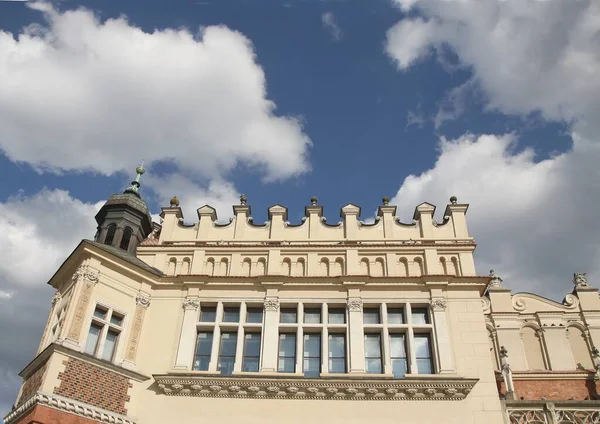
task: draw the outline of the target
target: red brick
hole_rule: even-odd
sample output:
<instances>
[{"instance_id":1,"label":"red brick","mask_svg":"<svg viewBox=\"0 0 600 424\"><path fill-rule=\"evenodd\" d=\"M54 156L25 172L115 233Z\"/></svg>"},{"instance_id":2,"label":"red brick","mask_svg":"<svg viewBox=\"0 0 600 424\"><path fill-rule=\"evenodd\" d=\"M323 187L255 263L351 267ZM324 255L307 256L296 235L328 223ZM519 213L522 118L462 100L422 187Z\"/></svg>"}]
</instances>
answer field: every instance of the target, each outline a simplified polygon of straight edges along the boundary
<instances>
[{"instance_id":1,"label":"red brick","mask_svg":"<svg viewBox=\"0 0 600 424\"><path fill-rule=\"evenodd\" d=\"M539 400L544 397L548 400L573 400L598 399L598 389L596 383L592 380L582 378L580 379L556 379L514 380L514 383L517 399L530 400ZM501 395L505 395L505 388L503 382L498 382L498 390Z\"/></svg>"},{"instance_id":2,"label":"red brick","mask_svg":"<svg viewBox=\"0 0 600 424\"><path fill-rule=\"evenodd\" d=\"M46 363L37 370L24 382L22 391L19 400L18 404L23 403L39 390L43 382L43 378L46 368Z\"/></svg>"},{"instance_id":3,"label":"red brick","mask_svg":"<svg viewBox=\"0 0 600 424\"><path fill-rule=\"evenodd\" d=\"M15 422L15 424L98 424L98 421L89 419L71 414L66 412L60 411L40 405L36 405L25 415Z\"/></svg>"}]
</instances>

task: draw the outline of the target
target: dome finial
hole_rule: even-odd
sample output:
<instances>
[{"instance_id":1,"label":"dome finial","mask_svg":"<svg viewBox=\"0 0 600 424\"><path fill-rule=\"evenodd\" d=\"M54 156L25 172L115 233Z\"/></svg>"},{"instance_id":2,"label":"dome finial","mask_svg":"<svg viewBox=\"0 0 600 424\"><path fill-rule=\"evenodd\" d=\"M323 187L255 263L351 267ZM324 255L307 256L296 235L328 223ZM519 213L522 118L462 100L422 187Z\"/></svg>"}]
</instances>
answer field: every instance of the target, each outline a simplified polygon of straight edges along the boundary
<instances>
[{"instance_id":1,"label":"dome finial","mask_svg":"<svg viewBox=\"0 0 600 424\"><path fill-rule=\"evenodd\" d=\"M247 197L246 194L242 194L240 197L240 204L242 205L246 205L247 201Z\"/></svg>"},{"instance_id":2,"label":"dome finial","mask_svg":"<svg viewBox=\"0 0 600 424\"><path fill-rule=\"evenodd\" d=\"M173 207L178 207L180 203L178 198L175 196L173 196L170 201L170 206Z\"/></svg>"},{"instance_id":3,"label":"dome finial","mask_svg":"<svg viewBox=\"0 0 600 424\"><path fill-rule=\"evenodd\" d=\"M140 197L139 193L140 181L141 177L145 172L145 170L143 166L144 162L144 160L142 160L141 165L136 168L136 175L137 173L135 180L131 182L131 186L126 189L124 193L130 193L134 194L139 197Z\"/></svg>"},{"instance_id":4,"label":"dome finial","mask_svg":"<svg viewBox=\"0 0 600 424\"><path fill-rule=\"evenodd\" d=\"M318 198L316 196L312 196L310 200L312 206L316 206L318 201Z\"/></svg>"},{"instance_id":5,"label":"dome finial","mask_svg":"<svg viewBox=\"0 0 600 424\"><path fill-rule=\"evenodd\" d=\"M390 198L388 196L384 196L382 199L382 201L384 206L388 206L390 201Z\"/></svg>"},{"instance_id":6,"label":"dome finial","mask_svg":"<svg viewBox=\"0 0 600 424\"><path fill-rule=\"evenodd\" d=\"M457 204L457 197L455 196L451 196L450 199L449 198L451 204Z\"/></svg>"}]
</instances>

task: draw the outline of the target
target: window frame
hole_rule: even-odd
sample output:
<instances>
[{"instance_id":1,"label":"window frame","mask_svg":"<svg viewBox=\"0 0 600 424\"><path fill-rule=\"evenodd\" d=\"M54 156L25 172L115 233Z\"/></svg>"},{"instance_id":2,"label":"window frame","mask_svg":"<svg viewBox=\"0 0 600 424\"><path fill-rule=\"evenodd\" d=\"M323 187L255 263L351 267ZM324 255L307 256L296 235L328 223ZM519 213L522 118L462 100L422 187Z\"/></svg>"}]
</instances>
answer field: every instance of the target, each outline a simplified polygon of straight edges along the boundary
<instances>
[{"instance_id":1,"label":"window frame","mask_svg":"<svg viewBox=\"0 0 600 424\"><path fill-rule=\"evenodd\" d=\"M82 352L111 363L116 363L120 355L122 340L124 336L127 323L127 314L121 310L110 305L108 303L96 300L92 303L93 307L87 328L87 334L82 345ZM92 325L97 325L101 328L93 354L87 351L88 338L90 337L90 330ZM110 359L103 359L108 333L111 331L117 333L117 335ZM118 315L121 319L121 325L117 325L111 322L113 314ZM95 313L98 309L104 310L105 314L103 319L96 316Z\"/></svg>"}]
</instances>

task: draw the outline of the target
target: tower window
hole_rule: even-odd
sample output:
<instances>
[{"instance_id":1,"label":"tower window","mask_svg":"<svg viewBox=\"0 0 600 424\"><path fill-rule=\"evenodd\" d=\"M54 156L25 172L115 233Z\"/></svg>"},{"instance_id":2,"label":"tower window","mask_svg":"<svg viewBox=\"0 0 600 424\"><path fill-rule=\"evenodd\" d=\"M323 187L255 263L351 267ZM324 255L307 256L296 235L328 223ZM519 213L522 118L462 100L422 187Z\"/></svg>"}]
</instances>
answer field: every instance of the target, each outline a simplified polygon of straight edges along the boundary
<instances>
[{"instance_id":1,"label":"tower window","mask_svg":"<svg viewBox=\"0 0 600 424\"><path fill-rule=\"evenodd\" d=\"M132 234L132 230L130 227L126 227L123 233L120 244L120 248L124 250L128 250L130 241Z\"/></svg>"},{"instance_id":2,"label":"tower window","mask_svg":"<svg viewBox=\"0 0 600 424\"><path fill-rule=\"evenodd\" d=\"M104 244L108 245L112 245L114 238L116 230L116 224L112 224L108 226L105 238Z\"/></svg>"}]
</instances>

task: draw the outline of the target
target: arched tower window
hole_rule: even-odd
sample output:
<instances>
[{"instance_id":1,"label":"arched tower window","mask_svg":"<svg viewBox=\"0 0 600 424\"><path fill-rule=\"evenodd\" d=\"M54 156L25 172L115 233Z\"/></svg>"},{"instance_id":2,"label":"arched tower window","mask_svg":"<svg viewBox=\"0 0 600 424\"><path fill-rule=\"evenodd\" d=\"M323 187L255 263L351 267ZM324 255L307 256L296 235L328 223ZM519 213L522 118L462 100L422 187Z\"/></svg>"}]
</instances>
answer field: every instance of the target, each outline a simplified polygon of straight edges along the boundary
<instances>
[{"instance_id":1,"label":"arched tower window","mask_svg":"<svg viewBox=\"0 0 600 424\"><path fill-rule=\"evenodd\" d=\"M129 245L131 237L133 232L131 228L130 227L126 227L123 233L120 244L120 249L127 250L128 250Z\"/></svg>"},{"instance_id":2,"label":"arched tower window","mask_svg":"<svg viewBox=\"0 0 600 424\"><path fill-rule=\"evenodd\" d=\"M107 232L105 238L104 244L108 245L112 245L116 231L116 224L110 224L107 229Z\"/></svg>"}]
</instances>

